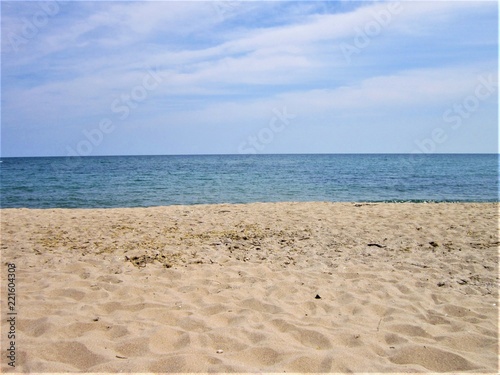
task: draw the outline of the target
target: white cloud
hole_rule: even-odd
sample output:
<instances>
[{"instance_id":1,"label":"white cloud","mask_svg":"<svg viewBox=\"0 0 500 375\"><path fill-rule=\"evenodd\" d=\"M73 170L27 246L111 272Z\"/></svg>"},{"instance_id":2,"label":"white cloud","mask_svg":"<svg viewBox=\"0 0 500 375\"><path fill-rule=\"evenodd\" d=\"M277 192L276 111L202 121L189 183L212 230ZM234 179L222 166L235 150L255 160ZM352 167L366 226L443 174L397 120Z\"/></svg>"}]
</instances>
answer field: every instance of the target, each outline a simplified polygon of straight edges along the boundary
<instances>
[{"instance_id":1,"label":"white cloud","mask_svg":"<svg viewBox=\"0 0 500 375\"><path fill-rule=\"evenodd\" d=\"M389 3L376 2L341 13L309 15L313 5L306 3L280 15L279 21L259 24L249 18L235 26L237 20L263 13L269 18L281 3L239 3L221 14L208 2L173 2L93 3L61 3L61 9L68 6L58 19L56 15L21 52L3 51L2 86L4 119L10 119L4 126L17 126L20 118L30 127L80 123L82 118L110 115L111 102L140 84L149 67L158 67L164 81L137 110L147 122L159 127L169 124L223 123L230 127L243 122L266 122L273 108L287 107L302 118L348 116L369 112L382 114L386 111L429 110L461 98L473 89L478 74L494 71L497 62L469 54L467 60L451 59L433 43L451 24L457 29L474 24L475 18L467 19L470 13L479 19L495 8L496 3L460 2L402 2L395 12ZM348 64L339 47L341 42L354 44L359 32L375 22L380 22L380 32L371 36L371 44L353 57L353 63ZM491 47L490 36L473 39L465 29L463 35L447 35L456 44L473 51ZM17 30L15 12L9 10L2 17L2 31L7 27ZM415 42L428 42L424 51L412 47ZM27 15L37 9L32 7L22 10Z\"/></svg>"},{"instance_id":2,"label":"white cloud","mask_svg":"<svg viewBox=\"0 0 500 375\"><path fill-rule=\"evenodd\" d=\"M423 114L435 113L438 121L442 113L451 103L460 102L469 95L473 95L480 76L496 75L495 71L481 70L481 67L474 67L455 69L421 69L383 76L373 77L351 86L345 86L333 89L318 89L294 91L244 101L230 100L206 103L204 108L192 108L188 110L180 110L175 113L164 113L163 124L180 123L188 124L192 123L215 124L219 123L222 115L225 123L235 126L242 123L266 123L274 108L281 109L285 107L292 113L297 115L301 122L307 123L308 118L316 118L320 113L324 118L345 117L355 117L370 113L385 117L410 111L418 111ZM162 114L158 113L157 122L161 123Z\"/></svg>"}]
</instances>

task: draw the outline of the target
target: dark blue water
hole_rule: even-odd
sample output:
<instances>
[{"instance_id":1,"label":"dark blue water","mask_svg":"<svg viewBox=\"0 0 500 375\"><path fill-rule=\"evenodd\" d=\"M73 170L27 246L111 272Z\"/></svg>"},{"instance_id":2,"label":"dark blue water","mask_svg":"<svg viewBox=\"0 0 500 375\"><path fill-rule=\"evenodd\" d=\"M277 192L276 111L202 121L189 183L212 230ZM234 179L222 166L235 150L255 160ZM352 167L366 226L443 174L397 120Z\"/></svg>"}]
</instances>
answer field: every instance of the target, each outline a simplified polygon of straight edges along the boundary
<instances>
[{"instance_id":1,"label":"dark blue water","mask_svg":"<svg viewBox=\"0 0 500 375\"><path fill-rule=\"evenodd\" d=\"M409 155L364 155L214 155L192 156L149 156L30 158L3 158L0 164L0 207L57 208L135 207L182 204L270 202L285 201L436 201L499 202L499 155L453 155L431 154Z\"/></svg>"}]
</instances>

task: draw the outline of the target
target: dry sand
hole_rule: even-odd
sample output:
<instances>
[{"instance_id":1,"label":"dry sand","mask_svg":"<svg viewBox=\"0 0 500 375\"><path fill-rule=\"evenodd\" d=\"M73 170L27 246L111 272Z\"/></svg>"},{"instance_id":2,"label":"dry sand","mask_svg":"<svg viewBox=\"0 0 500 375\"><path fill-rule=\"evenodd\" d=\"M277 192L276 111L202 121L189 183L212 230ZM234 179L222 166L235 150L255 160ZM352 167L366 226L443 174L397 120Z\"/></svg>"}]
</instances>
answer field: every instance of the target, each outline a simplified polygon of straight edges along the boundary
<instances>
[{"instance_id":1,"label":"dry sand","mask_svg":"<svg viewBox=\"0 0 500 375\"><path fill-rule=\"evenodd\" d=\"M6 301L6 263L16 264L16 372L415 372L498 372L498 204L364 204L342 203L268 203L264 204L177 206L133 209L1 209L2 301ZM2 372L11 372L6 355L6 304L2 302Z\"/></svg>"}]
</instances>

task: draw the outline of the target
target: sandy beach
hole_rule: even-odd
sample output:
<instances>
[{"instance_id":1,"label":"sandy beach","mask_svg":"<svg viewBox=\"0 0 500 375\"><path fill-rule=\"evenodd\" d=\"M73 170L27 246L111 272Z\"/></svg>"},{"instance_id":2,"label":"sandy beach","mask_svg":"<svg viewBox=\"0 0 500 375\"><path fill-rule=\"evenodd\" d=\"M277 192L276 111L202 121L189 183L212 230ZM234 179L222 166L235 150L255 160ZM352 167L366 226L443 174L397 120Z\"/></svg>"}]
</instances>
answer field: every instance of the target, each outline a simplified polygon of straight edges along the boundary
<instances>
[{"instance_id":1,"label":"sandy beach","mask_svg":"<svg viewBox=\"0 0 500 375\"><path fill-rule=\"evenodd\" d=\"M498 203L375 204L319 203L258 203L111 209L1 209L2 301L7 301L8 264L15 265L15 368L9 366L7 355L9 326L6 303L2 302L2 372L266 372L319 372L338 373L355 372L402 373L443 372L498 373L498 258L499 242Z\"/></svg>"}]
</instances>

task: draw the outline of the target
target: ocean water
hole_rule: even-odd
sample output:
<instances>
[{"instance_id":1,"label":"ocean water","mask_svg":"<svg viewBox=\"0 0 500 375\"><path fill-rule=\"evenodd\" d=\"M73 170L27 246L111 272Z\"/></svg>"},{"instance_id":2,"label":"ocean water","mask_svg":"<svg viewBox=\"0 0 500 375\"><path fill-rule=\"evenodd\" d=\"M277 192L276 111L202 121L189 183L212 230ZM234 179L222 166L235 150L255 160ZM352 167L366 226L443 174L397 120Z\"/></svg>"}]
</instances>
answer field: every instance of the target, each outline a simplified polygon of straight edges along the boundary
<instances>
[{"instance_id":1,"label":"ocean water","mask_svg":"<svg viewBox=\"0 0 500 375\"><path fill-rule=\"evenodd\" d=\"M499 155L439 154L399 155L392 154L322 155L206 155L184 156L141 156L2 158L0 165L0 207L61 208L137 207L182 204L233 203L294 201L390 202L394 201L499 202Z\"/></svg>"}]
</instances>

